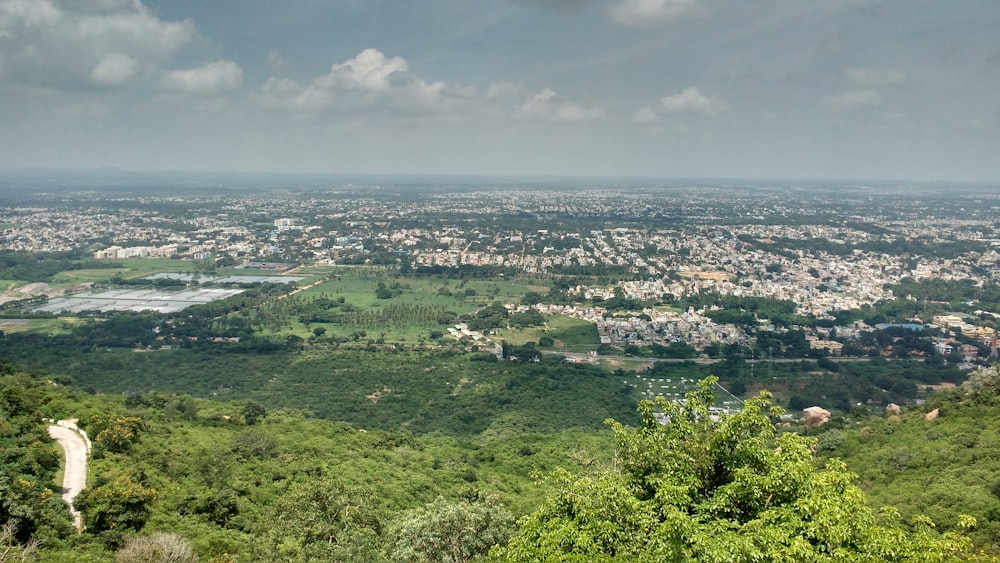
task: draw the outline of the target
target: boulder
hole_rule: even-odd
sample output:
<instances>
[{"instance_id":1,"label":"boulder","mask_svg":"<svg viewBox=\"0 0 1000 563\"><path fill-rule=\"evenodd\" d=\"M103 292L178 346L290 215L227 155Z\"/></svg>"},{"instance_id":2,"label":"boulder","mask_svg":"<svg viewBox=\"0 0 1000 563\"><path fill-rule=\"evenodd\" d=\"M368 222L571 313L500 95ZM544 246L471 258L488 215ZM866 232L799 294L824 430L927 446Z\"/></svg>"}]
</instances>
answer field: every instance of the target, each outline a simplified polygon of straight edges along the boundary
<instances>
[{"instance_id":1,"label":"boulder","mask_svg":"<svg viewBox=\"0 0 1000 563\"><path fill-rule=\"evenodd\" d=\"M814 428L824 425L829 420L831 413L825 409L817 406L814 406L803 409L803 417L807 428Z\"/></svg>"},{"instance_id":2,"label":"boulder","mask_svg":"<svg viewBox=\"0 0 1000 563\"><path fill-rule=\"evenodd\" d=\"M886 406L885 411L886 416L900 415L900 406L894 403L891 403Z\"/></svg>"},{"instance_id":3,"label":"boulder","mask_svg":"<svg viewBox=\"0 0 1000 563\"><path fill-rule=\"evenodd\" d=\"M925 415L925 420L929 420L927 421L933 420L937 418L939 414L939 409L936 408Z\"/></svg>"}]
</instances>

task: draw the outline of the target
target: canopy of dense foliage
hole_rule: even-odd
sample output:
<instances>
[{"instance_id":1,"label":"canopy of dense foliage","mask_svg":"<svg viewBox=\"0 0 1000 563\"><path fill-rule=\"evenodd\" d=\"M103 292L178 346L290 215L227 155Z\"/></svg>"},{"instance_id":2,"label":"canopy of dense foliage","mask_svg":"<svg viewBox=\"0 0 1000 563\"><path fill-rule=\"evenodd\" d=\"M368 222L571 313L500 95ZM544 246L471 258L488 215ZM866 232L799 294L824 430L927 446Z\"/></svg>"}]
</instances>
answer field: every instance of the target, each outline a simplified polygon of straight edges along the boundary
<instances>
[{"instance_id":1,"label":"canopy of dense foliage","mask_svg":"<svg viewBox=\"0 0 1000 563\"><path fill-rule=\"evenodd\" d=\"M46 561L80 562L142 559L151 551L192 552L204 560L271 561L429 561L447 548L453 561L477 557L512 534L514 517L531 511L546 494L532 475L565 466L579 472L610 463L611 436L574 431L545 434L498 428L476 439L437 434L417 436L401 431L384 431L310 418L300 412L265 408L251 401L224 403L159 392L131 396L86 394L64 386L59 379L32 376L0 363L0 535L0 556L36 552ZM59 448L47 435L45 418L78 418L95 442L87 487L74 503L83 512L84 534L74 534L68 508L60 497L56 477L60 462Z\"/></svg>"},{"instance_id":2,"label":"canopy of dense foliage","mask_svg":"<svg viewBox=\"0 0 1000 563\"><path fill-rule=\"evenodd\" d=\"M868 561L943 560L957 556L972 547L970 540L959 534L933 535L929 524L910 531L875 517L843 463L830 461L819 467L810 450L816 441L794 434L777 435L768 414L768 396L765 392L747 402L742 412L715 420L707 408L713 403L710 378L687 396L685 404L646 401L641 404L642 425L636 430L611 422L618 444L615 470L581 479L557 473L551 495L539 510L523 521L519 532L498 555L509 561L773 561ZM969 517L962 524L973 525Z\"/></svg>"},{"instance_id":3,"label":"canopy of dense foliage","mask_svg":"<svg viewBox=\"0 0 1000 563\"><path fill-rule=\"evenodd\" d=\"M944 531L958 529L962 513L976 517L977 527L968 533L978 547L994 553L1000 550L1000 428L995 422L1000 419L1000 372L995 368L974 374L961 387L941 391L922 406L903 409L900 415L863 414L856 412L842 428L822 428L818 435L820 455L841 457L859 476L859 483L868 493L873 504L894 504L905 518L918 513L926 514ZM939 415L927 421L926 414L936 409Z\"/></svg>"}]
</instances>

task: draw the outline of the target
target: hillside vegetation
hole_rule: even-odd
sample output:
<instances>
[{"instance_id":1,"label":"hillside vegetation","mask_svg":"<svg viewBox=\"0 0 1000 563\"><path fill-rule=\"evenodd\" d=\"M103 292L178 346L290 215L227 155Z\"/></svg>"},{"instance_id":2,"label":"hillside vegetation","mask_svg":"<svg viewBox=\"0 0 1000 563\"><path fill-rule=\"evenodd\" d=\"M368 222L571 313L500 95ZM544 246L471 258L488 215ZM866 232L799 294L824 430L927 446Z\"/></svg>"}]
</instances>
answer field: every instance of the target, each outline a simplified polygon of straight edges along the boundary
<instances>
[{"instance_id":1,"label":"hillside vegetation","mask_svg":"<svg viewBox=\"0 0 1000 563\"><path fill-rule=\"evenodd\" d=\"M859 485L867 491L872 506L893 505L908 519L921 512L931 518L942 531L957 529L962 513L975 517L978 524L970 534L977 544L992 552L1000 552L1000 425L1000 369L979 371L959 388L938 392L925 405L905 409L898 415L867 414L858 411L840 428L827 429L818 434L821 456L842 458L859 477ZM936 418L927 414L937 410Z\"/></svg>"},{"instance_id":2,"label":"hillside vegetation","mask_svg":"<svg viewBox=\"0 0 1000 563\"><path fill-rule=\"evenodd\" d=\"M396 560L390 555L410 526L424 525L426 518L457 511L462 519L486 512L496 543L509 537L515 517L536 507L546 493L533 477L562 467L578 473L611 463L611 436L604 433L563 432L471 439L437 436L416 437L407 432L367 430L347 424L314 419L290 410L269 411L257 403L217 403L180 395L155 393L128 397L90 395L71 390L50 379L30 377L8 366L0 384L0 426L4 447L0 475L3 498L0 525L10 524L16 543L40 542L46 561L106 561L133 538L159 531L181 536L203 560ZM84 514L86 533L76 537L54 480L60 464L59 450L45 435L44 418L63 418L76 415L95 443L87 490L75 502ZM390 531L397 540L386 544Z\"/></svg>"},{"instance_id":3,"label":"hillside vegetation","mask_svg":"<svg viewBox=\"0 0 1000 563\"><path fill-rule=\"evenodd\" d=\"M564 362L560 357L545 356L538 362L497 362L494 356L441 351L431 352L386 350L284 350L261 354L220 344L205 348L137 352L129 348L31 347L26 340L17 347L7 346L6 357L37 371L70 375L75 387L101 392L131 395L153 392L182 393L221 400L255 400L270 408L294 408L322 418L345 421L367 429L403 429L416 433L440 432L458 436L520 432L553 432L574 428L599 429L608 416L635 423L635 399L622 378L597 366Z\"/></svg>"},{"instance_id":4,"label":"hillside vegetation","mask_svg":"<svg viewBox=\"0 0 1000 563\"><path fill-rule=\"evenodd\" d=\"M437 561L446 550L451 561L496 560L658 560L718 559L724 553L732 560L776 560L782 553L796 553L796 560L920 560L919 553L943 560L970 553L966 530L983 537L959 498L953 514L935 513L915 500L914 507L944 522L937 532L903 506L901 520L865 509L866 498L843 463L813 459L810 438L775 434L765 395L749 401L745 412L714 422L706 415L714 383L710 379L688 395L686 405L642 402L638 427L613 422L613 432L484 433L476 438L379 430L312 418L297 410L271 410L254 401L218 402L177 394L90 395L65 386L63 379L29 376L6 364L0 377L0 428L4 445L0 481L4 491L0 522L8 531L0 547L14 553L34 550L48 561L144 561L156 550L178 553L177 561ZM57 493L58 449L44 437L44 418L78 417L95 442L88 487L75 503L84 514L85 533L76 535ZM968 401L1000 403L994 391L940 401L943 424ZM863 465L866 448L861 441L849 463ZM840 430L845 455L857 430ZM892 504L917 495L918 487L897 492ZM817 443L829 452L830 430ZM982 443L983 452L995 458L996 446ZM974 520L991 523L988 511ZM662 426L657 411L671 422ZM880 491L870 501L881 505Z\"/></svg>"}]
</instances>

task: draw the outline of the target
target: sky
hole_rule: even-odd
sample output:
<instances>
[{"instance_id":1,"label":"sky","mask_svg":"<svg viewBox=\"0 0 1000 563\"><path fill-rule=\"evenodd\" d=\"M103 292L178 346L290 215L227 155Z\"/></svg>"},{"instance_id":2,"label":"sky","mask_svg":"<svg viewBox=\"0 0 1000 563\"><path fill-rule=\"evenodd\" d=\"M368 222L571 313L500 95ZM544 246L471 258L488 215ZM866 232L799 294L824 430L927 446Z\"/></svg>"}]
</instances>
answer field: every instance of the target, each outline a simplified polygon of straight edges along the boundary
<instances>
[{"instance_id":1,"label":"sky","mask_svg":"<svg viewBox=\"0 0 1000 563\"><path fill-rule=\"evenodd\" d=\"M1000 181L1000 0L293 0L0 0L0 168L85 168L111 166L134 170L189 170L411 174L870 179Z\"/></svg>"}]
</instances>

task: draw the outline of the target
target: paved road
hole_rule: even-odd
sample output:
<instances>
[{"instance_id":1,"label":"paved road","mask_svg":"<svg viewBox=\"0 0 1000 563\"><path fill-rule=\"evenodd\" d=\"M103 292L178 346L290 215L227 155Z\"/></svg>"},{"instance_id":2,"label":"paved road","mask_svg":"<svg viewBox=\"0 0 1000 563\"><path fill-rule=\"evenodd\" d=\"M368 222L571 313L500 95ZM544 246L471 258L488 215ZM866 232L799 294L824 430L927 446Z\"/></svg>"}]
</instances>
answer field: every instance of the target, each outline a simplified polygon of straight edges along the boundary
<instances>
[{"instance_id":1,"label":"paved road","mask_svg":"<svg viewBox=\"0 0 1000 563\"><path fill-rule=\"evenodd\" d=\"M542 350L541 354L559 355L578 360L633 360L657 363L661 362L670 363L676 363L693 362L699 364L711 364L720 363L722 359L705 358L701 357L690 359L662 358L653 358L617 355L594 355L587 353L576 353L553 350ZM797 363L803 361L816 361L815 358L772 358L745 359L746 363L760 364L769 362L778 363ZM852 356L846 357L834 356L825 358L834 362L870 362L872 358L865 356ZM899 358L885 358L889 361L901 360Z\"/></svg>"},{"instance_id":2,"label":"paved road","mask_svg":"<svg viewBox=\"0 0 1000 563\"><path fill-rule=\"evenodd\" d=\"M49 425L48 430L49 435L60 444L64 451L66 460L64 474L62 499L69 505L77 530L82 530L82 515L72 507L72 501L86 485L87 467L87 447L82 437L70 429L55 425Z\"/></svg>"}]
</instances>

